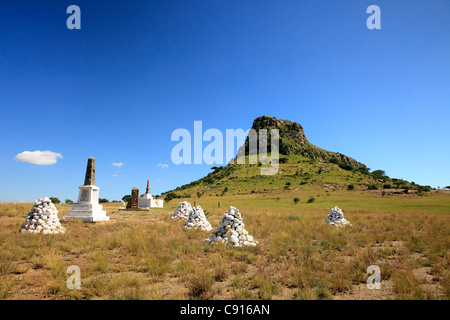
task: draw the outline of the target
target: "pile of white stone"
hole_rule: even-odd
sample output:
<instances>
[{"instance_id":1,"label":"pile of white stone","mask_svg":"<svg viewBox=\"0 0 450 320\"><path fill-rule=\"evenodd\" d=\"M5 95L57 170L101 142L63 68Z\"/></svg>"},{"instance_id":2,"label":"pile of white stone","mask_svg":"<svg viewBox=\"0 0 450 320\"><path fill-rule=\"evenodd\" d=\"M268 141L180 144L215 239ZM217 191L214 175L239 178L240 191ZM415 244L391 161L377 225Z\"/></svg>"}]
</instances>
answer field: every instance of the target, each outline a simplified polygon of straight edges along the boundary
<instances>
[{"instance_id":1,"label":"pile of white stone","mask_svg":"<svg viewBox=\"0 0 450 320\"><path fill-rule=\"evenodd\" d=\"M208 222L204 212L203 212L202 208L198 205L197 205L192 208L192 210L190 210L189 215L186 222L183 226L182 228L186 230L197 229L199 229L203 231L211 231L212 227L210 223Z\"/></svg>"},{"instance_id":2,"label":"pile of white stone","mask_svg":"<svg viewBox=\"0 0 450 320\"><path fill-rule=\"evenodd\" d=\"M65 228L62 227L58 218L58 210L47 196L36 200L32 209L29 213L20 231L23 232L51 234L65 233Z\"/></svg>"},{"instance_id":3,"label":"pile of white stone","mask_svg":"<svg viewBox=\"0 0 450 320\"><path fill-rule=\"evenodd\" d=\"M331 225L341 227L339 226L349 225L351 226L350 222L345 219L342 211L338 206L334 206L336 207L332 208L330 213L327 218L326 222Z\"/></svg>"},{"instance_id":4,"label":"pile of white stone","mask_svg":"<svg viewBox=\"0 0 450 320\"><path fill-rule=\"evenodd\" d=\"M187 220L191 211L192 211L192 208L190 203L186 201L179 203L174 213L174 214L171 215L171 218L175 220L180 220L182 219Z\"/></svg>"},{"instance_id":5,"label":"pile of white stone","mask_svg":"<svg viewBox=\"0 0 450 320\"><path fill-rule=\"evenodd\" d=\"M245 228L242 217L238 209L234 207L230 206L230 208L225 214L222 218L219 226L215 232L213 232L210 238L206 239L206 241L212 244L216 243L231 244L236 247L245 246L256 246L258 243L258 241L254 240L252 236L248 234L248 232Z\"/></svg>"}]
</instances>

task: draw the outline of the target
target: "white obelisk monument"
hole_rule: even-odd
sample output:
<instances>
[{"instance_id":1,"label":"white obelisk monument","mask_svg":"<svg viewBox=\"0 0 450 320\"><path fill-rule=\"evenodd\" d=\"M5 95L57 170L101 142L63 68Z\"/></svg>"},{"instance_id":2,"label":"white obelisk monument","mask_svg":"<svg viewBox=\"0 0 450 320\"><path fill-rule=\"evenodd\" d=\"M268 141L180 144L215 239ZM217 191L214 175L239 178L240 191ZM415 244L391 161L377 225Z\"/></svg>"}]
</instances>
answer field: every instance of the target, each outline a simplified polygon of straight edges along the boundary
<instances>
[{"instance_id":1,"label":"white obelisk monument","mask_svg":"<svg viewBox=\"0 0 450 320\"><path fill-rule=\"evenodd\" d=\"M86 172L84 185L79 187L80 191L79 192L78 202L73 205L72 210L68 210L67 216L63 216L63 221L78 220L89 222L109 221L110 217L106 216L106 211L102 210L102 205L99 205L99 187L95 186L95 159L91 157L88 161Z\"/></svg>"}]
</instances>

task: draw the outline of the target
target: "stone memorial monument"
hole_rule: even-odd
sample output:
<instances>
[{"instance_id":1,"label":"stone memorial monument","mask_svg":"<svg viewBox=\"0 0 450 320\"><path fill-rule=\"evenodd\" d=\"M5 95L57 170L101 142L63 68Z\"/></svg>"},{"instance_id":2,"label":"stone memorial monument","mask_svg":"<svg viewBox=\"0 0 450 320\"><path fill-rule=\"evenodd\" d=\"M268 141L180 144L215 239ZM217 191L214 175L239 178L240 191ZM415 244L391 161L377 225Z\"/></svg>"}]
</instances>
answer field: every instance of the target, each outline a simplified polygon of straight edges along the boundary
<instances>
[{"instance_id":1,"label":"stone memorial monument","mask_svg":"<svg viewBox=\"0 0 450 320\"><path fill-rule=\"evenodd\" d=\"M256 246L258 243L248 232L245 228L245 225L241 214L237 208L230 206L230 208L225 214L222 218L219 226L215 232L213 232L210 238L206 239L206 242L213 244L219 243L232 245L236 247L245 246Z\"/></svg>"},{"instance_id":2,"label":"stone memorial monument","mask_svg":"<svg viewBox=\"0 0 450 320\"><path fill-rule=\"evenodd\" d=\"M63 221L78 220L89 222L109 221L110 217L106 216L106 211L102 210L102 205L99 205L99 187L95 186L95 159L91 157L88 160L86 172L84 185L79 187L80 191L79 190L78 202L73 205L72 210L68 210L67 216L63 217Z\"/></svg>"},{"instance_id":3,"label":"stone memorial monument","mask_svg":"<svg viewBox=\"0 0 450 320\"><path fill-rule=\"evenodd\" d=\"M133 187L132 189L131 198L128 202L126 208L129 209L138 209L139 194L139 190L138 187Z\"/></svg>"},{"instance_id":4,"label":"stone memorial monument","mask_svg":"<svg viewBox=\"0 0 450 320\"><path fill-rule=\"evenodd\" d=\"M349 221L344 218L344 215L342 210L337 206L334 206L336 207L332 208L330 213L327 218L326 222L330 225L340 227L347 225L352 226Z\"/></svg>"},{"instance_id":5,"label":"stone memorial monument","mask_svg":"<svg viewBox=\"0 0 450 320\"><path fill-rule=\"evenodd\" d=\"M163 200L161 199L157 199L152 196L150 192L149 180L147 180L147 184L146 193L139 198L138 204L139 208L150 208L155 207L162 208L163 206Z\"/></svg>"}]
</instances>

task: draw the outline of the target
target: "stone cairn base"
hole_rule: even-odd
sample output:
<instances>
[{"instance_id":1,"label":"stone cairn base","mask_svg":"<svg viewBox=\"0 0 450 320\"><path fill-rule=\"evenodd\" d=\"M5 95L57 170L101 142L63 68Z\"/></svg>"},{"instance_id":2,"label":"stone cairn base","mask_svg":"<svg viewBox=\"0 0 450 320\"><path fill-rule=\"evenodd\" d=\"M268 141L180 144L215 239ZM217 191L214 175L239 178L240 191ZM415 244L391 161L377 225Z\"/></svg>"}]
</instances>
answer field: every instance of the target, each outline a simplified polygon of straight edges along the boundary
<instances>
[{"instance_id":1,"label":"stone cairn base","mask_svg":"<svg viewBox=\"0 0 450 320\"><path fill-rule=\"evenodd\" d=\"M248 232L245 228L242 217L238 209L234 207L230 206L230 208L225 214L222 218L219 226L215 232L213 232L210 238L206 239L206 241L212 244L217 243L230 244L236 247L245 246L256 246L258 243L258 241L254 240L252 236L248 234Z\"/></svg>"},{"instance_id":2,"label":"stone cairn base","mask_svg":"<svg viewBox=\"0 0 450 320\"><path fill-rule=\"evenodd\" d=\"M196 205L190 212L186 222L182 227L183 229L188 230L195 229L199 229L203 231L211 231L212 227L210 223L208 222L206 217L202 209L199 205Z\"/></svg>"},{"instance_id":3,"label":"stone cairn base","mask_svg":"<svg viewBox=\"0 0 450 320\"><path fill-rule=\"evenodd\" d=\"M347 221L344 217L342 210L339 207L335 206L336 207L332 208L330 213L327 218L326 222L330 225L340 227L346 225L352 226L349 221Z\"/></svg>"},{"instance_id":4,"label":"stone cairn base","mask_svg":"<svg viewBox=\"0 0 450 320\"><path fill-rule=\"evenodd\" d=\"M61 226L58 217L58 210L47 196L36 200L32 209L28 214L27 218L20 231L21 232L39 233L48 234L52 234L65 233L65 228Z\"/></svg>"},{"instance_id":5,"label":"stone cairn base","mask_svg":"<svg viewBox=\"0 0 450 320\"><path fill-rule=\"evenodd\" d=\"M171 215L171 218L175 220L183 220L181 219L187 220L191 211L192 211L192 208L190 203L186 201L179 203L174 213L174 214Z\"/></svg>"}]
</instances>

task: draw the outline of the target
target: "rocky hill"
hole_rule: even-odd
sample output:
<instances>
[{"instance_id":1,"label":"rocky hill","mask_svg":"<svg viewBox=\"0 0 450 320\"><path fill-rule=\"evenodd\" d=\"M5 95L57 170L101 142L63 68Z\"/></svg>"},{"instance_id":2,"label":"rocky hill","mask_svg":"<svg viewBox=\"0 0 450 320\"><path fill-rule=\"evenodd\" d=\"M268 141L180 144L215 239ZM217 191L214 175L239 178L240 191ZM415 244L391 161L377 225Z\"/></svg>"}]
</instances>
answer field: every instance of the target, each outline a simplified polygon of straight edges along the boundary
<instances>
[{"instance_id":1,"label":"rocky hill","mask_svg":"<svg viewBox=\"0 0 450 320\"><path fill-rule=\"evenodd\" d=\"M267 116L262 116L255 119L253 123L252 128L258 133L260 129L267 129L267 140L268 150L270 150L270 129L279 129L279 153L286 156L295 155L299 155L312 160L334 161L332 159L337 163L345 163L356 168L366 168L364 164L358 162L354 159L342 154L324 150L311 144L306 137L303 128L300 124L287 120L283 120ZM249 151L249 137L247 137L245 144L240 148L245 148L245 154L248 155Z\"/></svg>"},{"instance_id":2,"label":"rocky hill","mask_svg":"<svg viewBox=\"0 0 450 320\"><path fill-rule=\"evenodd\" d=\"M331 190L342 189L355 190L371 190L396 188L400 192L407 192L414 189L418 192L428 191L430 187L424 187L399 179L394 179L387 176L383 170L376 170L372 171L363 164L348 156L338 153L325 150L311 144L306 137L303 127L299 124L288 120L282 120L267 116L261 116L254 120L252 127L257 132L261 129L268 129L267 150L271 151L270 140L270 129L279 129L279 167L277 173L273 175L262 175L260 170L266 166L260 162L251 165L248 160L249 150L249 136L240 150L245 156L245 164L238 164L234 161L225 166L212 167L213 171L205 177L164 193L166 196L166 200L172 197L182 197L221 196L225 194L237 194L279 192L309 188Z\"/></svg>"}]
</instances>

